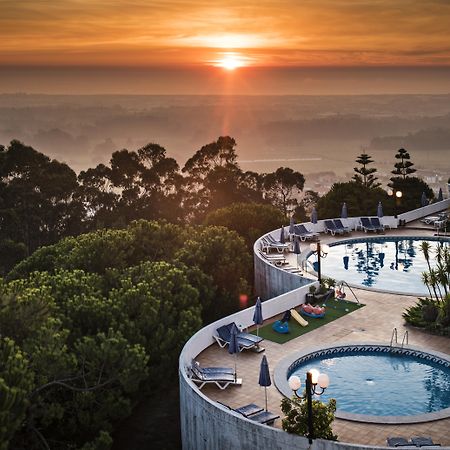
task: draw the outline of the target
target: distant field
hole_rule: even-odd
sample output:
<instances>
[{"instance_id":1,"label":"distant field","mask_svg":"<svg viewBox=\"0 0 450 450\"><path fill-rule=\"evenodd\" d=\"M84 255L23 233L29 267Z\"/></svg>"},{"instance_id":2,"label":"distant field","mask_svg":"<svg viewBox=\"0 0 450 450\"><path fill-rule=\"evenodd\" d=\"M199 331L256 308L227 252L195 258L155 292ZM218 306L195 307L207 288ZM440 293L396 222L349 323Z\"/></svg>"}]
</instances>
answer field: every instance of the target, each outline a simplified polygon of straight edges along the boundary
<instances>
[{"instance_id":1,"label":"distant field","mask_svg":"<svg viewBox=\"0 0 450 450\"><path fill-rule=\"evenodd\" d=\"M366 149L375 159L379 172L389 173L393 165L395 152L401 144L406 146L417 168L446 175L450 167L450 95L308 96L154 96L106 95L98 96L6 95L0 95L0 144L6 144L12 139L18 139L44 153L66 162L77 171L108 161L112 152L124 148L132 150L151 142L159 143L181 165L201 147L225 134L233 136L237 142L237 151L243 169L264 172L272 171L281 166L288 166L305 174L332 171L338 176L344 177L353 171L355 157Z\"/></svg>"}]
</instances>

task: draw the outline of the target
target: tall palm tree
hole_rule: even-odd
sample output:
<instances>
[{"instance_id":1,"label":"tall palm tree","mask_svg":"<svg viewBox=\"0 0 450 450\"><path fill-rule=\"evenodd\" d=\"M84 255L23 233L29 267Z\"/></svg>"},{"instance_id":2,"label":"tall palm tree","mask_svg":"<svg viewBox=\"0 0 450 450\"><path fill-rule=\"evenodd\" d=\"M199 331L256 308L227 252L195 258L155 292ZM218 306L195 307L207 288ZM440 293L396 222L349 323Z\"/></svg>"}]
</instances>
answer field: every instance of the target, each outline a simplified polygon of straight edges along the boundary
<instances>
[{"instance_id":1,"label":"tall palm tree","mask_svg":"<svg viewBox=\"0 0 450 450\"><path fill-rule=\"evenodd\" d=\"M421 245L420 246L427 263L429 271L431 271L430 260L429 262L431 245L430 243L426 241L422 241Z\"/></svg>"},{"instance_id":2,"label":"tall palm tree","mask_svg":"<svg viewBox=\"0 0 450 450\"><path fill-rule=\"evenodd\" d=\"M438 281L443 288L445 293L445 296L447 296L448 292L449 278L449 274L444 265L442 262L439 262L436 269Z\"/></svg>"},{"instance_id":3,"label":"tall palm tree","mask_svg":"<svg viewBox=\"0 0 450 450\"><path fill-rule=\"evenodd\" d=\"M440 301L438 300L443 297L442 296L440 289L438 280L437 273L434 269L431 269L429 272L429 281L432 287L435 294L437 300ZM438 290L439 294L439 296L437 292ZM437 291L436 292L436 287L437 289Z\"/></svg>"},{"instance_id":4,"label":"tall palm tree","mask_svg":"<svg viewBox=\"0 0 450 450\"><path fill-rule=\"evenodd\" d=\"M438 263L441 263L443 259L443 252L444 246L443 248L443 243L441 243L437 246L436 251L436 258Z\"/></svg>"},{"instance_id":5,"label":"tall palm tree","mask_svg":"<svg viewBox=\"0 0 450 450\"><path fill-rule=\"evenodd\" d=\"M429 277L428 272L424 271L423 273L422 271L421 277L422 281L426 286L429 292L431 300L432 298L433 300L433 296L430 288L429 281Z\"/></svg>"}]
</instances>

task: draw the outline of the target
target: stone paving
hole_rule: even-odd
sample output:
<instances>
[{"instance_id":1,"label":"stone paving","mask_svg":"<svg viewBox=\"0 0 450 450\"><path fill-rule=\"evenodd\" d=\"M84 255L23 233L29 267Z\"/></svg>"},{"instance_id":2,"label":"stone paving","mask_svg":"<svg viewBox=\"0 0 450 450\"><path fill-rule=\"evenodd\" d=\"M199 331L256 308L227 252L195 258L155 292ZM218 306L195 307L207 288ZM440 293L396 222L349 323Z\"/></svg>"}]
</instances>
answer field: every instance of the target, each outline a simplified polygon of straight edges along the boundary
<instances>
[{"instance_id":1,"label":"stone paving","mask_svg":"<svg viewBox=\"0 0 450 450\"><path fill-rule=\"evenodd\" d=\"M265 352L269 363L272 378L273 370L279 361L287 355L321 345L345 343L372 342L389 343L393 328L397 327L399 340L408 329L410 345L450 354L450 339L425 333L420 330L405 325L402 315L405 308L415 303L417 299L412 296L395 295L359 289L354 289L359 301L367 306L347 315L282 345L269 341L264 341ZM408 438L419 435L432 437L433 441L445 446L450 446L450 418L419 424L395 425L362 423L336 419L333 426L334 431L342 442L385 446L387 436L402 436ZM217 400L234 408L253 402L264 406L264 389L258 385L259 367L262 355L244 351L237 356L238 377L243 378L243 386L239 387L230 386L224 392L210 385L203 387L202 392L213 400ZM224 366L233 367L235 357L217 345L211 345L196 358L205 366ZM281 395L273 384L267 389L269 410L282 415L280 407ZM404 228L387 233L398 235L434 235L431 230L419 231ZM332 237L326 236L320 242L328 242ZM277 420L274 426L281 427L281 420ZM353 232L351 237L357 237L362 234ZM264 322L276 320L278 316ZM305 250L308 244L302 243Z\"/></svg>"}]
</instances>

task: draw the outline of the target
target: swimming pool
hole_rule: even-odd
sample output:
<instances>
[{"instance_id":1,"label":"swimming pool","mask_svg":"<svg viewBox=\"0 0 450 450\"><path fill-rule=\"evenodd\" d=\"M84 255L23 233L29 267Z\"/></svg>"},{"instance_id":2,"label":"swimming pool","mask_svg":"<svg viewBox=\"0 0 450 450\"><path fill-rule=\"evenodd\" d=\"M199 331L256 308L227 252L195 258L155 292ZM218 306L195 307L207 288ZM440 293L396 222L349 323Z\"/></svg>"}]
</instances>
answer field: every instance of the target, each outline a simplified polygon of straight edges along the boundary
<instances>
[{"instance_id":1,"label":"swimming pool","mask_svg":"<svg viewBox=\"0 0 450 450\"><path fill-rule=\"evenodd\" d=\"M291 375L297 375L303 382L306 372L312 368L318 369L322 373L326 373L330 379L330 386L320 398L323 402L330 398L335 398L337 403L337 417L353 420L368 422L412 423L426 421L450 416L450 359L445 355L425 352L420 349L392 347L375 344L363 344L332 347L312 352L281 363L275 372L275 381L278 389L287 397L292 394L286 382Z\"/></svg>"},{"instance_id":2,"label":"swimming pool","mask_svg":"<svg viewBox=\"0 0 450 450\"><path fill-rule=\"evenodd\" d=\"M450 239L446 238L398 237L381 237L358 239L351 239L330 244L330 250L326 258L321 258L321 266L322 274L338 280L344 280L351 285L399 293L415 295L428 295L428 290L421 280L421 274L429 268L420 248L422 241L430 243L430 261L431 267L435 267L436 257L436 250L439 245L449 245ZM312 264L316 257L311 255L308 259Z\"/></svg>"}]
</instances>

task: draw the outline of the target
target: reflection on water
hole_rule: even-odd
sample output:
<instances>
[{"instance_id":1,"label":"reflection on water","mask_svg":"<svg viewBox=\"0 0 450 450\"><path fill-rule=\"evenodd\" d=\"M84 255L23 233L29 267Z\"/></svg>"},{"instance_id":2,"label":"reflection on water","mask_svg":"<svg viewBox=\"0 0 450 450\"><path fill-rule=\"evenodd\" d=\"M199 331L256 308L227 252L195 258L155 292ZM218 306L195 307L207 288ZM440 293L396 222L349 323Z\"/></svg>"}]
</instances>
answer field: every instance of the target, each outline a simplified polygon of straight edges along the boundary
<instances>
[{"instance_id":1,"label":"reflection on water","mask_svg":"<svg viewBox=\"0 0 450 450\"><path fill-rule=\"evenodd\" d=\"M322 273L338 280L343 280L349 283L404 293L426 295L427 291L421 280L421 273L428 270L428 266L420 248L423 239L402 238L386 240L374 238L330 247L330 252L327 257L322 259ZM448 242L442 243L438 241L427 240L431 246L430 253L430 265L434 267L436 250L439 245L449 245Z\"/></svg>"}]
</instances>

